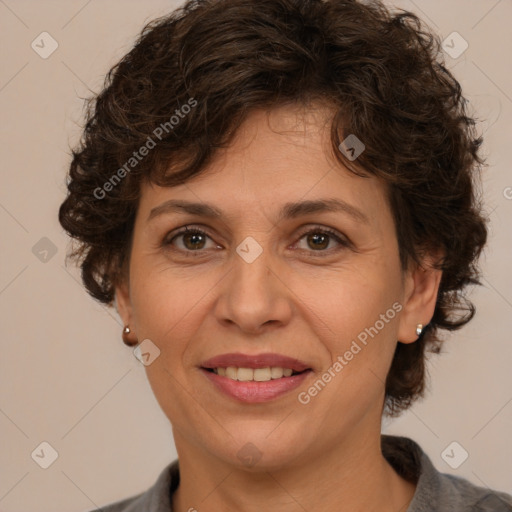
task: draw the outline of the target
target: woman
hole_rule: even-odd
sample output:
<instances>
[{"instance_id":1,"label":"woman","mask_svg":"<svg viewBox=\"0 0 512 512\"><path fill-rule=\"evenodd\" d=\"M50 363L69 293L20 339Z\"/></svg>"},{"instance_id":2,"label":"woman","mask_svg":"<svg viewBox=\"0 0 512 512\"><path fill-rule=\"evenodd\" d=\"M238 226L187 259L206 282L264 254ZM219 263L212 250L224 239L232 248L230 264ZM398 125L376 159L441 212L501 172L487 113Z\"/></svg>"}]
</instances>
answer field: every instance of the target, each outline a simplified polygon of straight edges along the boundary
<instances>
[{"instance_id":1,"label":"woman","mask_svg":"<svg viewBox=\"0 0 512 512\"><path fill-rule=\"evenodd\" d=\"M181 9L148 25L132 50L110 71L104 89L91 105L82 145L74 151L68 184L69 193L60 210L60 223L80 243L73 255L80 261L84 283L91 296L116 308L124 322L123 339L144 363L154 395L171 423L179 459L169 464L149 491L102 508L107 511L134 511L302 510L429 511L512 510L512 497L438 472L418 445L406 437L380 436L382 414L396 416L424 393L426 351L439 351L442 330L456 330L471 320L475 308L464 296L466 285L478 283L477 260L488 236L475 191L481 139L476 137L457 81L438 60L439 43L412 13L393 14L378 2L263 0L188 1Z\"/></svg>"}]
</instances>

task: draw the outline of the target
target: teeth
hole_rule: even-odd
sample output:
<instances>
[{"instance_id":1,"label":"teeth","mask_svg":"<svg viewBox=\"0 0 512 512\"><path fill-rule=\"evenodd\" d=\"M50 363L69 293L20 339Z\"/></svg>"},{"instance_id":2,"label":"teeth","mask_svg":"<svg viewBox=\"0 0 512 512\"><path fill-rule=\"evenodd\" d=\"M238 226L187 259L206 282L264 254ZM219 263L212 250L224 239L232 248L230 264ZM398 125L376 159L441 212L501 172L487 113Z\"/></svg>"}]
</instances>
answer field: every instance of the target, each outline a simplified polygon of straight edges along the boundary
<instances>
[{"instance_id":1,"label":"teeth","mask_svg":"<svg viewBox=\"0 0 512 512\"><path fill-rule=\"evenodd\" d=\"M268 381L272 379L271 370L272 369L268 367L266 368L254 369L253 372L253 377L255 381L264 382L264 381ZM240 369L239 369L239 375L240 373Z\"/></svg>"},{"instance_id":2,"label":"teeth","mask_svg":"<svg viewBox=\"0 0 512 512\"><path fill-rule=\"evenodd\" d=\"M249 381L254 380L254 371L253 369L245 368L238 368L237 373L237 380L242 381Z\"/></svg>"},{"instance_id":3,"label":"teeth","mask_svg":"<svg viewBox=\"0 0 512 512\"><path fill-rule=\"evenodd\" d=\"M237 377L237 368L233 367L227 367L226 370L225 376L234 380L238 380Z\"/></svg>"},{"instance_id":4,"label":"teeth","mask_svg":"<svg viewBox=\"0 0 512 512\"><path fill-rule=\"evenodd\" d=\"M220 367L213 370L218 375L227 377L233 380L244 381L252 381L263 382L284 377L288 377L292 375L293 371L292 369L277 367L269 367L256 369L231 367L223 368Z\"/></svg>"},{"instance_id":5,"label":"teeth","mask_svg":"<svg viewBox=\"0 0 512 512\"><path fill-rule=\"evenodd\" d=\"M284 372L283 368L277 367L272 367L271 370L271 375L272 379L275 379L280 378L283 376Z\"/></svg>"}]
</instances>

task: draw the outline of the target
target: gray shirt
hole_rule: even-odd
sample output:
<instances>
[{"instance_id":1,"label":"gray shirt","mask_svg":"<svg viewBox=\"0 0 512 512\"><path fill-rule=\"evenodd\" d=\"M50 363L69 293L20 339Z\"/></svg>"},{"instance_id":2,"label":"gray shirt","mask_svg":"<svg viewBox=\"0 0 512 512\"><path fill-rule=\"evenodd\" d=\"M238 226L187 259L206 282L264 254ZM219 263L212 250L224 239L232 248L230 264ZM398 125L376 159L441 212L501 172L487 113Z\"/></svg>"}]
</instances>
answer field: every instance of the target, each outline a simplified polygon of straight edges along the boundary
<instances>
[{"instance_id":1,"label":"gray shirt","mask_svg":"<svg viewBox=\"0 0 512 512\"><path fill-rule=\"evenodd\" d=\"M408 438L395 436L382 435L382 451L384 456L400 475L417 485L413 499L406 512L512 512L512 495L477 486L462 478L439 472L417 443ZM179 461L175 460L163 469L154 485L144 492L100 508L104 512L172 512L171 495L177 489L179 482Z\"/></svg>"}]
</instances>

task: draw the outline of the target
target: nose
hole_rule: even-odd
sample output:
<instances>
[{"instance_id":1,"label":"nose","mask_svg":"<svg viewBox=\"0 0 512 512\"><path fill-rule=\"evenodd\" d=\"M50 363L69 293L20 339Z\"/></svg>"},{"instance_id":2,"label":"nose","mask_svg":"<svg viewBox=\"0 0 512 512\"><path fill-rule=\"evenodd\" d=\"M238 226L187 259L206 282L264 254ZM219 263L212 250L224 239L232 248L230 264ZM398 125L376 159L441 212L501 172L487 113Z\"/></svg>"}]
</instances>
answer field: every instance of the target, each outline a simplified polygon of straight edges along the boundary
<instances>
[{"instance_id":1,"label":"nose","mask_svg":"<svg viewBox=\"0 0 512 512\"><path fill-rule=\"evenodd\" d=\"M216 304L215 313L218 321L230 328L237 328L245 334L261 334L267 331L283 327L289 322L292 314L292 306L290 298L293 294L286 285L284 272L279 270L277 262L268 255L268 251L264 250L255 260L250 263L245 260L235 252L233 256L233 266L231 270L219 284L219 297Z\"/></svg>"}]
</instances>

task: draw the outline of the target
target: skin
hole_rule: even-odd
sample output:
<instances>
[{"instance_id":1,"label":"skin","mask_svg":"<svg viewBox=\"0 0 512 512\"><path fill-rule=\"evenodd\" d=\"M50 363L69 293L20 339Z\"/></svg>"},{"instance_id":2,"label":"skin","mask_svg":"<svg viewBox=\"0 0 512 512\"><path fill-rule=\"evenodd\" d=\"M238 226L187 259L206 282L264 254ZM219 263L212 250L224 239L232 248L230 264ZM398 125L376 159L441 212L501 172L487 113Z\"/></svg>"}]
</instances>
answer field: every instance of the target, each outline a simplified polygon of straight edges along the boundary
<instances>
[{"instance_id":1,"label":"skin","mask_svg":"<svg viewBox=\"0 0 512 512\"><path fill-rule=\"evenodd\" d=\"M230 147L220 151L202 174L177 187L143 186L135 223L128 278L116 289L117 311L139 341L150 339L162 352L145 370L158 403L171 422L180 464L181 483L173 498L173 511L259 511L271 504L273 512L335 510L394 512L407 510L416 485L401 478L381 455L380 438L385 381L397 342L414 343L417 323L427 324L433 316L441 273L424 262L424 268L401 268L393 218L386 195L385 185L374 177L362 178L351 173L332 157L327 107L316 104L306 109L290 106L250 114ZM198 367L208 358L228 352L252 354L275 352L306 361L314 370L300 388L267 403L243 404L217 391ZM349 347L360 332L374 324L397 301L403 309L307 404L298 403L297 394L308 389ZM277 220L278 211L285 202L337 197L358 209L368 218L365 224L343 212L317 212L293 219ZM185 213L167 212L148 221L149 212L170 198L211 203L224 212L220 220ZM234 249L249 235L264 249L260 256L249 265ZM302 234L312 228L333 229L350 242L346 247L331 237L318 241ZM250 468L236 456L248 442L256 446L261 458ZM179 228L198 226L209 235L198 239L182 236L170 241Z\"/></svg>"}]
</instances>

